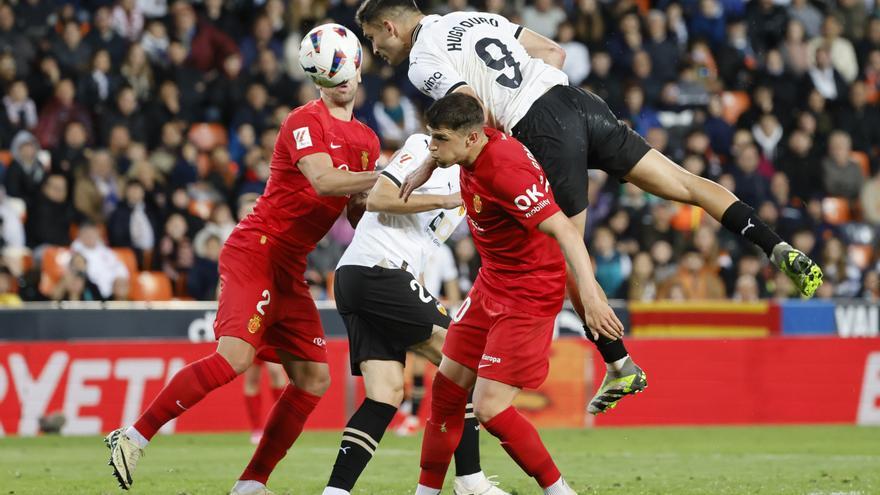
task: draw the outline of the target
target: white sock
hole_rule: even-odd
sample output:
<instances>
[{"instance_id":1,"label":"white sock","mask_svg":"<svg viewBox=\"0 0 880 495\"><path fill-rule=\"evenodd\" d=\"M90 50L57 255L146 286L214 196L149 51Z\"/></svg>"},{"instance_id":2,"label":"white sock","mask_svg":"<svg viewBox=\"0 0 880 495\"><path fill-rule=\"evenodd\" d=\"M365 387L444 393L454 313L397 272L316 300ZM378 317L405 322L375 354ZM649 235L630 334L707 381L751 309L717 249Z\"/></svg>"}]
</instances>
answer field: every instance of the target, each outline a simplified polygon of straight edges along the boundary
<instances>
[{"instance_id":1,"label":"white sock","mask_svg":"<svg viewBox=\"0 0 880 495\"><path fill-rule=\"evenodd\" d=\"M326 487L323 492L322 495L350 495L350 492L339 488L331 487Z\"/></svg>"},{"instance_id":2,"label":"white sock","mask_svg":"<svg viewBox=\"0 0 880 495\"><path fill-rule=\"evenodd\" d=\"M456 476L457 481L458 480L467 487L472 487L477 485L478 483L486 478L484 473L480 470L479 472L467 475L461 476Z\"/></svg>"},{"instance_id":3,"label":"white sock","mask_svg":"<svg viewBox=\"0 0 880 495\"><path fill-rule=\"evenodd\" d=\"M621 371L629 357L628 355L627 355L620 359L610 363L606 363L607 370L617 371Z\"/></svg>"},{"instance_id":4,"label":"white sock","mask_svg":"<svg viewBox=\"0 0 880 495\"><path fill-rule=\"evenodd\" d=\"M257 490L261 488L265 488L264 484L255 480L237 480L233 488L233 491L253 491Z\"/></svg>"},{"instance_id":5,"label":"white sock","mask_svg":"<svg viewBox=\"0 0 880 495\"><path fill-rule=\"evenodd\" d=\"M556 482L549 486L544 489L544 495L567 495L571 492L566 489L567 485L561 476Z\"/></svg>"},{"instance_id":6,"label":"white sock","mask_svg":"<svg viewBox=\"0 0 880 495\"><path fill-rule=\"evenodd\" d=\"M149 444L149 440L145 438L142 434L135 429L134 426L131 426L125 430L125 435L130 439L137 444L139 448L143 449Z\"/></svg>"},{"instance_id":7,"label":"white sock","mask_svg":"<svg viewBox=\"0 0 880 495\"><path fill-rule=\"evenodd\" d=\"M438 489L427 487L423 485L418 484L415 495L440 495L440 490Z\"/></svg>"}]
</instances>

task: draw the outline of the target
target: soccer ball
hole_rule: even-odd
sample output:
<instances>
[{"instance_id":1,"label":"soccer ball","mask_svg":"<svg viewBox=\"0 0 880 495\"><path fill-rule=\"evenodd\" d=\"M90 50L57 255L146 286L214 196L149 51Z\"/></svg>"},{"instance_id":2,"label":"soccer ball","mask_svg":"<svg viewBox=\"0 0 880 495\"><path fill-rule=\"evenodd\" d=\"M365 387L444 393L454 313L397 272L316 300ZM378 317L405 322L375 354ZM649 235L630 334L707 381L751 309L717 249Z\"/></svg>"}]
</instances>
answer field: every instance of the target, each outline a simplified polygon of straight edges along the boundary
<instances>
[{"instance_id":1,"label":"soccer ball","mask_svg":"<svg viewBox=\"0 0 880 495\"><path fill-rule=\"evenodd\" d=\"M328 23L316 27L304 36L300 49L300 63L303 69L311 78L317 84L324 87L333 87L354 78L361 64L362 56L361 47L358 39L355 34L340 24Z\"/></svg>"}]
</instances>

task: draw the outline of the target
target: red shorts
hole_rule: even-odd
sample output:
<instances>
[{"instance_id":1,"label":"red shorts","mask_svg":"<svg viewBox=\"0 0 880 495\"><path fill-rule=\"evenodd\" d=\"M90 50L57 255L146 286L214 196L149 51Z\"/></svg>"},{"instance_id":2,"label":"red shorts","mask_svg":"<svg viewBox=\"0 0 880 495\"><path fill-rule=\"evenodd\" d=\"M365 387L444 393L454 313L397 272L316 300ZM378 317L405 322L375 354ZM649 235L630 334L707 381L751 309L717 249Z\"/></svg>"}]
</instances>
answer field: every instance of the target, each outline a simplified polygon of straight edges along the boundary
<instances>
[{"instance_id":1,"label":"red shorts","mask_svg":"<svg viewBox=\"0 0 880 495\"><path fill-rule=\"evenodd\" d=\"M287 262L283 265L269 257L270 245L257 238L250 249L227 245L222 249L219 260L220 286L219 306L214 325L215 338L230 336L245 340L257 350L257 357L266 361L281 362L275 350L282 350L304 360L318 362L327 362L326 343L318 312L303 276L305 259L301 263L302 270L294 269L300 264Z\"/></svg>"},{"instance_id":2,"label":"red shorts","mask_svg":"<svg viewBox=\"0 0 880 495\"><path fill-rule=\"evenodd\" d=\"M478 376L521 388L537 388L545 380L549 370L549 353L552 340L556 315L544 316L527 314L486 297L483 289L475 286L455 316L455 321L449 328L443 349L443 355L477 372Z\"/></svg>"}]
</instances>

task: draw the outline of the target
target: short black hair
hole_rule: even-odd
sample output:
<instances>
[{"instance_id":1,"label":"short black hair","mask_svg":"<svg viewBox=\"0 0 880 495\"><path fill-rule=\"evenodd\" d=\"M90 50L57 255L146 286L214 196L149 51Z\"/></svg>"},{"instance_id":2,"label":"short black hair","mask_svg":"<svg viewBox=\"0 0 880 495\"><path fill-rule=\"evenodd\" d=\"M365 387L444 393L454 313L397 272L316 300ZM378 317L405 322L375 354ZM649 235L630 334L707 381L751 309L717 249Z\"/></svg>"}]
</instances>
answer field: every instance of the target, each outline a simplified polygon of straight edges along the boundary
<instances>
[{"instance_id":1,"label":"short black hair","mask_svg":"<svg viewBox=\"0 0 880 495\"><path fill-rule=\"evenodd\" d=\"M365 0L361 4L356 13L356 21L359 26L377 21L380 16L392 9L417 13L421 13L414 0Z\"/></svg>"},{"instance_id":2,"label":"short black hair","mask_svg":"<svg viewBox=\"0 0 880 495\"><path fill-rule=\"evenodd\" d=\"M481 126L484 122L484 113L480 102L472 96L462 93L452 93L438 100L430 106L425 115L427 125L433 129L447 128L454 131Z\"/></svg>"}]
</instances>

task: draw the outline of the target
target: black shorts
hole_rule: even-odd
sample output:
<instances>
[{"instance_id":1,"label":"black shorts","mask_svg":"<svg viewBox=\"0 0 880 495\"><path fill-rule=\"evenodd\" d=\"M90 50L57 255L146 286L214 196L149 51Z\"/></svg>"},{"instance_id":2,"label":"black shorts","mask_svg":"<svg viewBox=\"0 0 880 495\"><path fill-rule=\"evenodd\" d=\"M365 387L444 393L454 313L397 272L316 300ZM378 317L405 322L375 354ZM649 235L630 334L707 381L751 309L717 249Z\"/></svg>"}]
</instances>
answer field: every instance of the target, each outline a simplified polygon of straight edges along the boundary
<instances>
[{"instance_id":1,"label":"black shorts","mask_svg":"<svg viewBox=\"0 0 880 495\"><path fill-rule=\"evenodd\" d=\"M337 268L334 280L334 291L337 307L346 327L349 338L351 371L355 375L361 375L359 364L367 360L391 360L405 363L407 348L430 339L434 325L448 329L451 322L446 309L405 270L350 265Z\"/></svg>"},{"instance_id":2,"label":"black shorts","mask_svg":"<svg viewBox=\"0 0 880 495\"><path fill-rule=\"evenodd\" d=\"M512 136L527 146L541 164L550 183L557 203L566 215L574 216L587 208L588 168L603 170L613 177L619 179L623 178L651 148L646 141L624 123L617 119L603 100L595 94L576 87L558 85L553 87L533 103L529 111L512 129Z\"/></svg>"}]
</instances>

